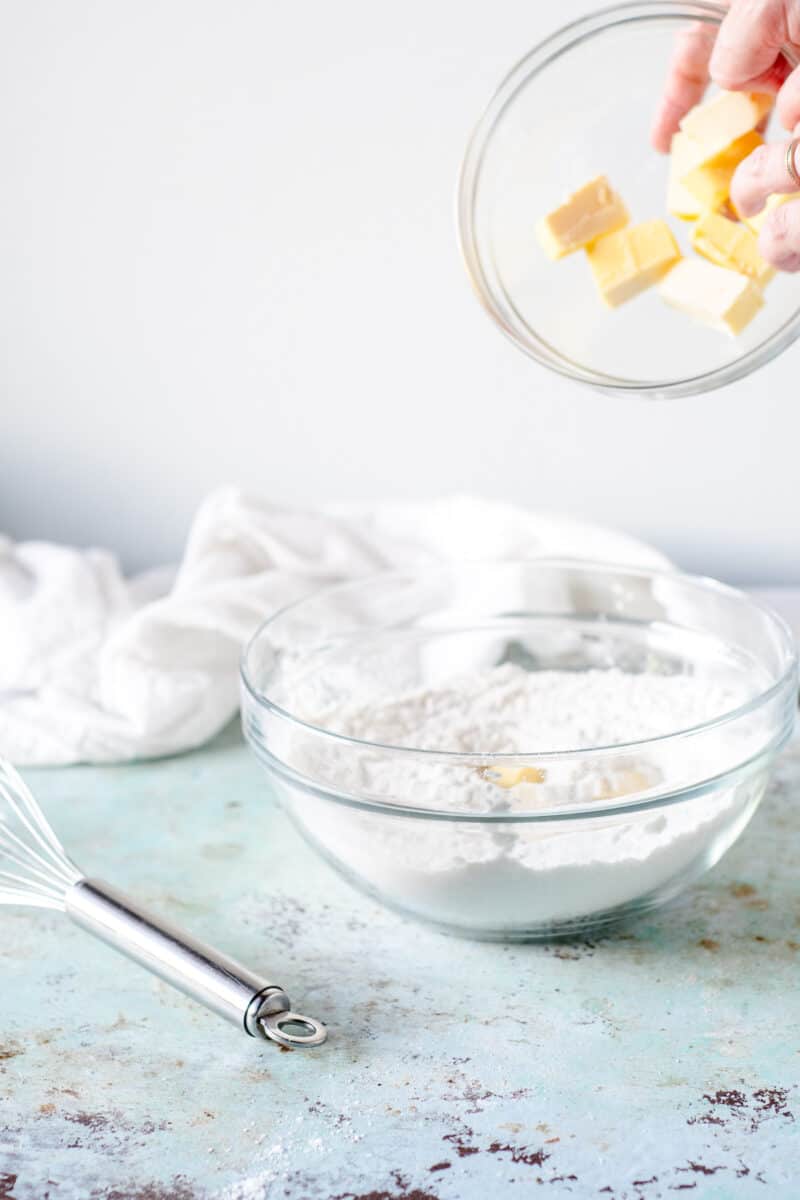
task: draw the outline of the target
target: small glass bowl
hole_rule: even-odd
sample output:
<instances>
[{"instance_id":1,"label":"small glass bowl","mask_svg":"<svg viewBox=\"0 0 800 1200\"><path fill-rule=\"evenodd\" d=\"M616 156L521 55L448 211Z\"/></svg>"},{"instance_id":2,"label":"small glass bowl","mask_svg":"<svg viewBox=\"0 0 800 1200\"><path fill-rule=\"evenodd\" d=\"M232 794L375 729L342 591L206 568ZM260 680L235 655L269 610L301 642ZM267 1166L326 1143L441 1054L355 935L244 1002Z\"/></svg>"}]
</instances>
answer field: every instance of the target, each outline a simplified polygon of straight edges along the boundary
<instances>
[{"instance_id":1,"label":"small glass bowl","mask_svg":"<svg viewBox=\"0 0 800 1200\"><path fill-rule=\"evenodd\" d=\"M653 288L615 310L606 310L598 297L584 253L578 252L554 263L546 257L535 236L535 223L593 175L605 174L627 202L633 223L660 217L667 219L685 254L690 255L687 223L670 216L665 205L669 159L650 149L649 128L678 31L696 22L718 26L726 11L719 3L643 0L602 9L562 29L526 55L502 82L476 127L466 151L459 184L458 213L460 244L468 273L480 301L503 332L531 358L560 374L604 392L660 398L698 394L738 380L774 358L800 336L800 286L796 276L780 274L766 287L764 308L738 338L729 338L668 307Z\"/></svg>"},{"instance_id":2,"label":"small glass bowl","mask_svg":"<svg viewBox=\"0 0 800 1200\"><path fill-rule=\"evenodd\" d=\"M451 932L487 939L531 940L575 933L662 905L711 867L740 835L764 793L773 759L792 731L797 700L797 669L792 637L782 620L740 593L710 580L569 560L446 566L384 573L364 581L326 588L269 619L243 652L242 725L278 799L308 842L355 885L397 910ZM699 726L628 745L514 754L467 754L375 744L347 737L309 722L306 712L333 713L358 690L378 705L395 691L424 687L473 670L510 662L530 671L549 670L683 673L738 686L739 707ZM574 782L583 779L601 782L600 798L588 800ZM493 801L476 809L474 795L480 777Z\"/></svg>"}]
</instances>

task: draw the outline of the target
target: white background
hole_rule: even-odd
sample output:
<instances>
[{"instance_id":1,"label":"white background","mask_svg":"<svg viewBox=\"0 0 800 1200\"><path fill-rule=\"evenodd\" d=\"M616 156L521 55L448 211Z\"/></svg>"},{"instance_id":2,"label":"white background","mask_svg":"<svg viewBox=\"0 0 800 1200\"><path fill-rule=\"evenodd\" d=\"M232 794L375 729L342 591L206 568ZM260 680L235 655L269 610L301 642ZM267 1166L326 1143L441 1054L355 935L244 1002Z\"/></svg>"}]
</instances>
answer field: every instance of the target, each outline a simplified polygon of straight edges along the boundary
<instances>
[{"instance_id":1,"label":"white background","mask_svg":"<svg viewBox=\"0 0 800 1200\"><path fill-rule=\"evenodd\" d=\"M215 484L236 481L285 504L470 491L607 522L650 539L685 566L736 581L800 581L798 483L800 348L733 389L692 400L655 404L607 399L564 383L531 364L496 332L471 295L454 240L453 193L461 152L473 121L508 67L546 33L589 8L592 0L407 0L401 5L364 0L135 0L0 0L0 527L13 534L113 546L131 568L175 556L197 501Z\"/></svg>"}]
</instances>

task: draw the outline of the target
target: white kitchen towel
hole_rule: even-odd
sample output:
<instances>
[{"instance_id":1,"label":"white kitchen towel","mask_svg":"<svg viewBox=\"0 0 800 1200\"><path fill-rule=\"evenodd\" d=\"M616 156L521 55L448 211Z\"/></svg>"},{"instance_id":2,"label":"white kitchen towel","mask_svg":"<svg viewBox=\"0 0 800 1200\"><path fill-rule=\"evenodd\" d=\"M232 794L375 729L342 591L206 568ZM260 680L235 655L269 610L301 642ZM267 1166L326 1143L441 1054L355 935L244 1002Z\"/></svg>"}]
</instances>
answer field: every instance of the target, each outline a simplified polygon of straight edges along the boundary
<instances>
[{"instance_id":1,"label":"white kitchen towel","mask_svg":"<svg viewBox=\"0 0 800 1200\"><path fill-rule=\"evenodd\" d=\"M408 566L448 560L522 558L558 555L664 567L669 565L661 555L632 538L597 527L463 496L426 503L400 503L310 511L285 511L232 488L213 492L196 514L180 568L125 579L111 553L32 542L19 544L0 536L0 753L21 765L119 762L182 751L201 744L225 726L237 709L239 655L243 644L265 617L324 583L361 576L387 566Z\"/></svg>"}]
</instances>

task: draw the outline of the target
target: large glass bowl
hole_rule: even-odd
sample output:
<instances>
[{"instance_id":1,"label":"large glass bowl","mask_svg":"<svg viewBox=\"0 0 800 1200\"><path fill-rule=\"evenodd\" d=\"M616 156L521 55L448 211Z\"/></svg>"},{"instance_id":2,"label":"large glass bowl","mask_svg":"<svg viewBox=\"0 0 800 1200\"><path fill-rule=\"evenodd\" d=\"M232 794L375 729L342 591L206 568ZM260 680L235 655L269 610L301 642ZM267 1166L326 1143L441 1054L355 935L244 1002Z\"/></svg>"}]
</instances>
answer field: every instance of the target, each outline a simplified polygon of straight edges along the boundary
<instances>
[{"instance_id":1,"label":"large glass bowl","mask_svg":"<svg viewBox=\"0 0 800 1200\"><path fill-rule=\"evenodd\" d=\"M800 283L797 276L781 274L766 287L764 308L738 338L729 338L668 307L653 288L611 312L602 307L582 251L554 263L545 256L535 236L535 223L590 177L604 173L627 202L633 222L666 217L685 254L690 255L687 224L666 213L668 159L649 148L649 128L678 31L697 21L717 27L726 11L720 4L643 0L600 10L560 30L524 57L500 85L476 127L465 154L459 186L458 217L461 248L470 279L481 302L502 331L531 358L554 371L605 392L669 398L700 393L739 379L775 357L800 335ZM788 136L773 118L771 137L784 140Z\"/></svg>"},{"instance_id":2,"label":"large glass bowl","mask_svg":"<svg viewBox=\"0 0 800 1200\"><path fill-rule=\"evenodd\" d=\"M791 635L780 619L742 594L710 580L568 560L447 566L393 572L323 590L267 620L245 650L242 665L242 710L245 735L267 773L269 786L304 837L351 882L393 908L452 932L492 939L527 940L574 933L664 904L714 864L742 832L764 793L773 759L792 731L797 698L796 660ZM737 707L693 729L676 728L657 738L632 744L548 752L547 746L514 755L452 753L368 743L334 733L337 708L358 690L378 706L396 691L440 682L465 672L508 662L530 671L549 670L684 673L738 687ZM532 783L478 812L464 800L476 777L507 780L523 767ZM612 781L599 800L579 801L573 784L577 777ZM332 716L323 729L304 716L312 693Z\"/></svg>"}]
</instances>

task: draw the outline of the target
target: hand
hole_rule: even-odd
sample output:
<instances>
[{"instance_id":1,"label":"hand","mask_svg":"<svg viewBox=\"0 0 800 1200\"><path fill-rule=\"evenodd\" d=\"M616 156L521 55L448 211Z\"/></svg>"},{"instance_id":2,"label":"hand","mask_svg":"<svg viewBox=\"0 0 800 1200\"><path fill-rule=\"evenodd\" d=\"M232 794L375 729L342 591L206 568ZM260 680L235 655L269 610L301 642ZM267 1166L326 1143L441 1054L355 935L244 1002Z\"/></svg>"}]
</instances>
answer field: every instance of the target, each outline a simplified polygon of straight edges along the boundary
<instances>
[{"instance_id":1,"label":"hand","mask_svg":"<svg viewBox=\"0 0 800 1200\"><path fill-rule=\"evenodd\" d=\"M651 128L651 141L655 149L662 153L669 153L673 135L678 131L680 122L689 110L701 101L710 81L709 66L716 38L719 31L718 27L698 22L677 36L666 83Z\"/></svg>"},{"instance_id":2,"label":"hand","mask_svg":"<svg viewBox=\"0 0 800 1200\"><path fill-rule=\"evenodd\" d=\"M800 56L800 9L795 0L729 0L730 12L719 27L700 22L678 35L667 81L651 130L651 140L657 150L666 153L684 115L700 101L711 78L725 90L778 92L777 111L786 129L793 130L800 122L800 68L792 71L781 51L785 46Z\"/></svg>"},{"instance_id":3,"label":"hand","mask_svg":"<svg viewBox=\"0 0 800 1200\"><path fill-rule=\"evenodd\" d=\"M655 148L666 153L682 118L702 98L710 79L726 90L766 91L777 93L776 111L786 130L800 132L800 68L792 70L781 51L786 46L800 58L800 6L796 0L729 0L730 12L718 28L699 22L678 37L667 83L652 126L651 139ZM786 166L787 144L775 143L760 147L739 166L732 182L731 197L738 212L746 218L760 212L770 194L799 191ZM800 270L800 204L778 207L765 222L760 235L760 250L766 259L783 270ZM800 171L800 153L795 158L795 166Z\"/></svg>"},{"instance_id":4,"label":"hand","mask_svg":"<svg viewBox=\"0 0 800 1200\"><path fill-rule=\"evenodd\" d=\"M738 166L731 183L731 200L737 212L744 217L754 216L762 210L769 196L773 194L797 193L798 201L776 207L764 221L759 234L759 250L764 259L780 270L791 272L800 271L800 191L787 168L787 143L771 143L759 147ZM800 166L800 156L795 148L794 153L795 170Z\"/></svg>"}]
</instances>

